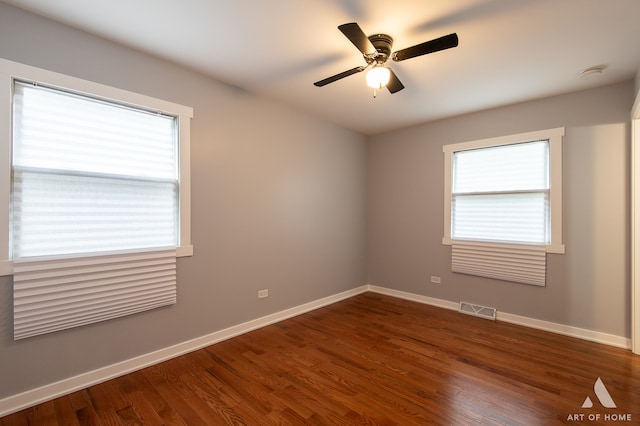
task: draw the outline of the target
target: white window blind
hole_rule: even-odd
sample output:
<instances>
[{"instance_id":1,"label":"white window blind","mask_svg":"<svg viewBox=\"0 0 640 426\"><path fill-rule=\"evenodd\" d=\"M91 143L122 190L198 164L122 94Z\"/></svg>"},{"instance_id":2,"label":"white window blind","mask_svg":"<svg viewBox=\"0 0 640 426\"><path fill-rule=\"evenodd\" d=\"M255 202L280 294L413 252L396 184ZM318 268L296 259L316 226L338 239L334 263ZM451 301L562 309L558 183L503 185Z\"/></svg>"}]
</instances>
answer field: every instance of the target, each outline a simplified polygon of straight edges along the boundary
<instances>
[{"instance_id":1,"label":"white window blind","mask_svg":"<svg viewBox=\"0 0 640 426\"><path fill-rule=\"evenodd\" d=\"M13 99L12 212L11 234L14 268L14 338L18 339L78 326L176 303L176 248L179 243L179 137L177 117L158 113L145 108L29 83L14 81Z\"/></svg>"},{"instance_id":2,"label":"white window blind","mask_svg":"<svg viewBox=\"0 0 640 426\"><path fill-rule=\"evenodd\" d=\"M564 127L544 130L453 144L443 146L444 160L444 225L443 244L452 246L451 270L455 272L542 286L546 285L546 253L564 253L562 222L562 141Z\"/></svg>"},{"instance_id":3,"label":"white window blind","mask_svg":"<svg viewBox=\"0 0 640 426\"><path fill-rule=\"evenodd\" d=\"M544 246L530 245L501 244L474 242L455 241L452 245L451 264L451 270L454 272L497 279L540 286L544 286L546 279L546 252Z\"/></svg>"},{"instance_id":4,"label":"white window blind","mask_svg":"<svg viewBox=\"0 0 640 426\"><path fill-rule=\"evenodd\" d=\"M462 151L453 153L452 204L452 239L537 244L548 244L550 239L549 198L549 147L547 140Z\"/></svg>"},{"instance_id":5,"label":"white window blind","mask_svg":"<svg viewBox=\"0 0 640 426\"><path fill-rule=\"evenodd\" d=\"M178 244L178 157L176 118L46 87L16 82L14 92L13 137L13 258L17 259L36 256L85 253L115 250L174 246Z\"/></svg>"},{"instance_id":6,"label":"white window blind","mask_svg":"<svg viewBox=\"0 0 640 426\"><path fill-rule=\"evenodd\" d=\"M14 338L16 340L107 320L176 303L176 249L164 250L141 251L104 255L93 255L73 258L28 260L14 261Z\"/></svg>"},{"instance_id":7,"label":"white window blind","mask_svg":"<svg viewBox=\"0 0 640 426\"><path fill-rule=\"evenodd\" d=\"M561 139L565 129L560 128L443 146L445 161L445 235L442 242L452 246L451 270L455 272L541 286L546 285L546 255L548 251L563 253L562 236L562 152Z\"/></svg>"}]
</instances>

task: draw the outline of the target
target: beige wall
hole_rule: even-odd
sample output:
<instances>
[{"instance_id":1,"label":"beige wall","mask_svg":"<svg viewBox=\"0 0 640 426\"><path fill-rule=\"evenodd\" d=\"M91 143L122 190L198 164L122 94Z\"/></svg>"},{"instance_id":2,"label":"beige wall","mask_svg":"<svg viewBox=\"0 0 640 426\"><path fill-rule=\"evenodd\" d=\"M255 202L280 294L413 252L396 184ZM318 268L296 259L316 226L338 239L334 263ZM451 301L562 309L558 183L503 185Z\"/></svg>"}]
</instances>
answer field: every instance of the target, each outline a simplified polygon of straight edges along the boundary
<instances>
[{"instance_id":1,"label":"beige wall","mask_svg":"<svg viewBox=\"0 0 640 426\"><path fill-rule=\"evenodd\" d=\"M368 266L370 284L457 302L464 301L496 307L500 311L621 336L629 336L629 114L634 97L633 82L625 83L476 113L380 135L370 139L368 170ZM564 162L564 223L565 255L548 255L547 285L545 288L450 273L450 247L442 245L443 227L443 145L544 129L566 127L563 149ZM442 285L430 284L431 275L442 277Z\"/></svg>"},{"instance_id":2,"label":"beige wall","mask_svg":"<svg viewBox=\"0 0 640 426\"><path fill-rule=\"evenodd\" d=\"M116 320L15 342L12 338L11 277L0 277L0 398L83 373L276 312L366 284L366 230L365 225L366 141L363 136L327 123L293 109L225 85L188 70L27 13L0 3L0 57L192 106L195 114L192 125L192 223L195 256L178 261L178 303L174 306ZM269 298L257 300L257 290L269 288Z\"/></svg>"}]
</instances>

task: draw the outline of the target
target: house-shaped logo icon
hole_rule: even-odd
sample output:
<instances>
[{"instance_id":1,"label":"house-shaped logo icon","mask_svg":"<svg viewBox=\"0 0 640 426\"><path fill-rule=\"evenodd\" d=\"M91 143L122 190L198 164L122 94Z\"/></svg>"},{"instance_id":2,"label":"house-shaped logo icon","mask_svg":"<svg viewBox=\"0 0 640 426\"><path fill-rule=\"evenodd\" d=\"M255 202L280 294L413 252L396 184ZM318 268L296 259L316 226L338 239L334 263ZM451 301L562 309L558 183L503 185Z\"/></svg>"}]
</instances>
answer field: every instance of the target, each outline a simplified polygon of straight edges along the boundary
<instances>
[{"instance_id":1,"label":"house-shaped logo icon","mask_svg":"<svg viewBox=\"0 0 640 426\"><path fill-rule=\"evenodd\" d=\"M594 390L595 394L599 401L602 406L606 408L616 408L616 405L600 377L599 376L594 385ZM589 396L587 396L581 408L593 408L593 403Z\"/></svg>"}]
</instances>

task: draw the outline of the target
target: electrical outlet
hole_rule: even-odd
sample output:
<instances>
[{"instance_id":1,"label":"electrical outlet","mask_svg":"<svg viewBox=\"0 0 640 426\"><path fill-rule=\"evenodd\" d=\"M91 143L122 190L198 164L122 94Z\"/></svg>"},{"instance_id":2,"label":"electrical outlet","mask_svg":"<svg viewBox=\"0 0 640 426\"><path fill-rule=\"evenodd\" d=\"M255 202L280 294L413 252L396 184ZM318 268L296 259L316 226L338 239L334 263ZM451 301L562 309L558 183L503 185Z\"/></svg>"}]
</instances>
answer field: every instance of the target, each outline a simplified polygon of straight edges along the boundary
<instances>
[{"instance_id":1,"label":"electrical outlet","mask_svg":"<svg viewBox=\"0 0 640 426\"><path fill-rule=\"evenodd\" d=\"M268 289L263 289L265 290L259 290L258 293L258 298L264 298L268 297Z\"/></svg>"},{"instance_id":2,"label":"electrical outlet","mask_svg":"<svg viewBox=\"0 0 640 426\"><path fill-rule=\"evenodd\" d=\"M442 283L441 282L441 277L437 276L431 276L430 279L431 283L438 284Z\"/></svg>"}]
</instances>

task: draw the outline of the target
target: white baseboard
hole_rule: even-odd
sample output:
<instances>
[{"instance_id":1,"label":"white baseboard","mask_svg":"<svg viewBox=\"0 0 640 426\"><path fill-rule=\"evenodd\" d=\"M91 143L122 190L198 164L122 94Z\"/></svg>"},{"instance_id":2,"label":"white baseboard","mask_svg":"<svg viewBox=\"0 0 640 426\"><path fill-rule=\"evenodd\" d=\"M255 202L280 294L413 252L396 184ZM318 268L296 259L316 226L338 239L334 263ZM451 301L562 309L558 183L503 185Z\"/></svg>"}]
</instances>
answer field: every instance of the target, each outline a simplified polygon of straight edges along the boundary
<instances>
[{"instance_id":1,"label":"white baseboard","mask_svg":"<svg viewBox=\"0 0 640 426\"><path fill-rule=\"evenodd\" d=\"M176 357L228 339L277 322L314 310L369 291L452 310L458 310L458 303L411 293L370 285L366 285L272 314L169 347L57 382L0 400L0 417L4 416L76 391ZM631 340L623 337L505 313L498 312L497 319L503 321L605 344L627 349L631 349Z\"/></svg>"},{"instance_id":2,"label":"white baseboard","mask_svg":"<svg viewBox=\"0 0 640 426\"><path fill-rule=\"evenodd\" d=\"M452 310L458 310L458 303L454 302L430 297L416 294L372 285L368 286L369 291L394 297L417 302Z\"/></svg>"},{"instance_id":3,"label":"white baseboard","mask_svg":"<svg viewBox=\"0 0 640 426\"><path fill-rule=\"evenodd\" d=\"M502 321L533 328L590 341L609 345L626 349L631 349L631 339L624 337L580 328L551 322L522 316L498 311L496 319ZM459 303L430 297L381 287L369 285L369 291L409 300L453 310L458 310Z\"/></svg>"},{"instance_id":4,"label":"white baseboard","mask_svg":"<svg viewBox=\"0 0 640 426\"><path fill-rule=\"evenodd\" d=\"M625 349L631 349L631 339L621 336L570 326L536 319L512 314L497 312L497 320L525 326L581 339L585 340L617 347Z\"/></svg>"},{"instance_id":5,"label":"white baseboard","mask_svg":"<svg viewBox=\"0 0 640 426\"><path fill-rule=\"evenodd\" d=\"M368 287L366 285L272 314L169 347L66 379L12 396L0 400L0 418L21 410L85 388L179 356L260 328L340 301L368 291Z\"/></svg>"}]
</instances>

